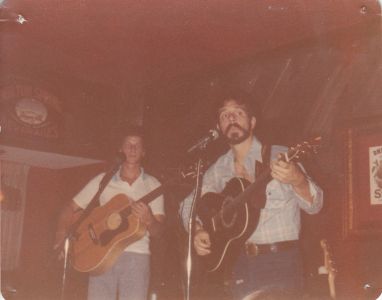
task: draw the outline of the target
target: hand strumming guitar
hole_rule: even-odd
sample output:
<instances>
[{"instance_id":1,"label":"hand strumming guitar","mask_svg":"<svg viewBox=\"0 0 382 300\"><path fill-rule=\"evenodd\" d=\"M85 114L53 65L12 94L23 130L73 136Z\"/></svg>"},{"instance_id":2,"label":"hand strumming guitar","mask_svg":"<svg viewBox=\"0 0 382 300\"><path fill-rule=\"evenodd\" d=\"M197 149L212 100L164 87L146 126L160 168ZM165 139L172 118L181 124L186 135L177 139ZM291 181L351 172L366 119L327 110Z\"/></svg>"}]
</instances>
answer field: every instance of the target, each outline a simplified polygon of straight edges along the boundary
<instances>
[{"instance_id":1,"label":"hand strumming guitar","mask_svg":"<svg viewBox=\"0 0 382 300\"><path fill-rule=\"evenodd\" d=\"M138 218L139 218L142 223L148 227L155 221L151 210L148 205L145 204L141 202L136 202L132 201L131 205L132 209L132 213Z\"/></svg>"},{"instance_id":2,"label":"hand strumming guitar","mask_svg":"<svg viewBox=\"0 0 382 300\"><path fill-rule=\"evenodd\" d=\"M142 202L134 202L134 200L131 204L133 216L134 214L146 227L152 236L158 236L163 232L164 226L163 227L164 220L164 216L162 215L153 215L152 211L148 205Z\"/></svg>"},{"instance_id":3,"label":"hand strumming guitar","mask_svg":"<svg viewBox=\"0 0 382 300\"><path fill-rule=\"evenodd\" d=\"M197 223L195 232L194 241L194 247L198 255L202 255L200 256L206 255L211 253L210 249L211 243L209 235L207 231L202 228L200 224Z\"/></svg>"}]
</instances>

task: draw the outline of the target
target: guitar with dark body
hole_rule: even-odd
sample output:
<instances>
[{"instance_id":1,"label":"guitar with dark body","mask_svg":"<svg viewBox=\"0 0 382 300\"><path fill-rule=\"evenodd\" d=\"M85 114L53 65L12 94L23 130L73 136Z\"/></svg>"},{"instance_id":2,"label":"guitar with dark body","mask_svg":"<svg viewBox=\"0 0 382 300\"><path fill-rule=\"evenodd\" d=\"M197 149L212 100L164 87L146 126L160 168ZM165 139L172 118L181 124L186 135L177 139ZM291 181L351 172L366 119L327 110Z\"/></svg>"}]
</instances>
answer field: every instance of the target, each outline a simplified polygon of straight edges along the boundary
<instances>
[{"instance_id":1,"label":"guitar with dark body","mask_svg":"<svg viewBox=\"0 0 382 300\"><path fill-rule=\"evenodd\" d=\"M244 197L249 196L253 192L255 186L245 179L237 177L232 178L226 185L222 193L207 193L203 196L197 209L198 215L203 224L203 228L209 233L211 241L210 255L200 257L203 265L208 272L213 272L219 269L224 265L230 265L231 261L237 256L240 247L246 241L256 228L259 220L261 208L265 205L265 191L266 183L272 178L268 178L264 178L264 182L261 189L260 184L257 180L257 190L259 196L256 203L247 202ZM250 187L250 192L245 188ZM260 190L264 191L261 196Z\"/></svg>"},{"instance_id":2,"label":"guitar with dark body","mask_svg":"<svg viewBox=\"0 0 382 300\"><path fill-rule=\"evenodd\" d=\"M229 268L245 242L257 227L261 210L265 205L266 198L265 194L265 190L268 183L272 178L270 174L270 168L268 167L256 178L255 182L251 183L245 179L236 177L232 178L221 193L206 193L199 202L196 208L198 216L202 222L204 228L209 234L211 242L211 253L207 255L199 257L204 267L207 272L213 272L221 269L222 267ZM296 161L307 154L316 153L316 149L321 138L315 138L311 143L305 142L294 147L289 148L283 159L286 161Z\"/></svg>"}]
</instances>

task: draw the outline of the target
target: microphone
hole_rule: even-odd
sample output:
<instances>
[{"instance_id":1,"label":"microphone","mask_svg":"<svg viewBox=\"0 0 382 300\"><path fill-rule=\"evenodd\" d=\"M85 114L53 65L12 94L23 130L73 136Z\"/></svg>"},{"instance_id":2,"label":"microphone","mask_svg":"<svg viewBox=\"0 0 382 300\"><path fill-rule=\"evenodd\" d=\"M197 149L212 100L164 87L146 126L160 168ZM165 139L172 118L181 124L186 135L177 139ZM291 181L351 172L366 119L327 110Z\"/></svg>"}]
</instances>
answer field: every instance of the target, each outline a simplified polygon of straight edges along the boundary
<instances>
[{"instance_id":1,"label":"microphone","mask_svg":"<svg viewBox=\"0 0 382 300\"><path fill-rule=\"evenodd\" d=\"M200 139L192 146L187 150L187 153L189 153L197 149L201 150L206 148L207 144L215 140L219 137L219 133L216 129L213 129L209 130L208 134Z\"/></svg>"}]
</instances>

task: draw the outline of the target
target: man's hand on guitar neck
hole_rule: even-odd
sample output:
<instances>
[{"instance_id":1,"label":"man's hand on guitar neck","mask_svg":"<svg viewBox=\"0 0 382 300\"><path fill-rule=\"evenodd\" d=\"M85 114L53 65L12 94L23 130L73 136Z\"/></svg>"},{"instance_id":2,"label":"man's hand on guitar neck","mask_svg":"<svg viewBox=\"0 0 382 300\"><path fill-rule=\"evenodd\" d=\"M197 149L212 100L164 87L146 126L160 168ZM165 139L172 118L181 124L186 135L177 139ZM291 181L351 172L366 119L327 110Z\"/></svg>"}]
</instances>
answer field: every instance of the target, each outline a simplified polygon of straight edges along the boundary
<instances>
[{"instance_id":1,"label":"man's hand on guitar neck","mask_svg":"<svg viewBox=\"0 0 382 300\"><path fill-rule=\"evenodd\" d=\"M271 169L271 176L275 179L283 183L292 185L296 193L298 194L308 202L312 203L313 199L309 189L309 184L307 179L305 175L299 166L295 162L291 161L287 162L281 158L284 157L279 153L279 159L272 161L270 165Z\"/></svg>"},{"instance_id":2,"label":"man's hand on guitar neck","mask_svg":"<svg viewBox=\"0 0 382 300\"><path fill-rule=\"evenodd\" d=\"M203 256L211 253L210 249L211 243L210 238L208 232L203 229L201 225L197 223L194 238L194 247L198 255L199 255Z\"/></svg>"}]
</instances>

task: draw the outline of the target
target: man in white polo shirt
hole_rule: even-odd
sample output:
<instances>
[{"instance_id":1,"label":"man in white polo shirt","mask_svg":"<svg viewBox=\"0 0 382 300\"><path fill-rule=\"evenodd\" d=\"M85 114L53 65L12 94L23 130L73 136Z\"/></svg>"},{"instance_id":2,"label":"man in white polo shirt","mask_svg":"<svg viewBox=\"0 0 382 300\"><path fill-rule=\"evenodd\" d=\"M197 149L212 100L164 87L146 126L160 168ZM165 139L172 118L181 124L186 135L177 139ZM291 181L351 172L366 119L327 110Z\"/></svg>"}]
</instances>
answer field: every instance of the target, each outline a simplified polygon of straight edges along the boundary
<instances>
[{"instance_id":1,"label":"man in white polo shirt","mask_svg":"<svg viewBox=\"0 0 382 300\"><path fill-rule=\"evenodd\" d=\"M150 237L159 236L163 230L164 224L164 203L163 196L159 196L147 205L141 202L134 202L160 186L159 180L144 172L141 162L145 154L142 128L135 127L127 130L123 136L120 150L126 158L119 169L113 176L99 198L100 204L104 205L117 194L125 194L132 200L131 207L133 213L147 229L145 235L140 239L128 245L112 267L100 275L90 276L88 292L88 300L114 299L125 300L146 300L150 275L150 251L149 247ZM64 209L60 216L56 236L56 247L61 243L72 217L80 210L85 209L97 191L105 173L102 173L93 178L74 198L70 205Z\"/></svg>"}]
</instances>

